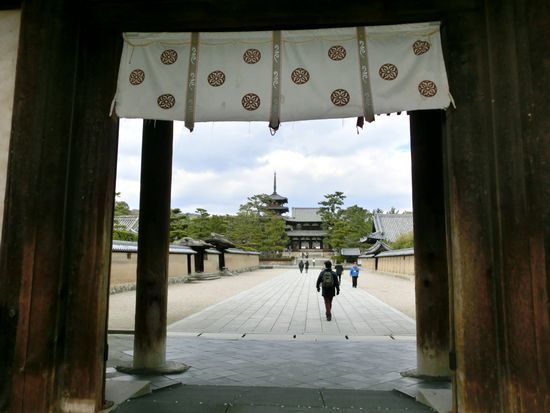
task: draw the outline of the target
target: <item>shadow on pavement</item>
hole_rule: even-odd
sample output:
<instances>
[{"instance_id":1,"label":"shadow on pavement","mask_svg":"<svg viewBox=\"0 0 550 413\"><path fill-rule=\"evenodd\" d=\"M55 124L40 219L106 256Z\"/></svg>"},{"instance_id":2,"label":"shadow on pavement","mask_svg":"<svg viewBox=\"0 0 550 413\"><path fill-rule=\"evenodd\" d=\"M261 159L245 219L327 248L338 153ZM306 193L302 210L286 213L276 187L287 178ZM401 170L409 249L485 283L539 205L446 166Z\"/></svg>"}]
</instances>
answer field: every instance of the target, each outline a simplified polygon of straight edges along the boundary
<instances>
[{"instance_id":1,"label":"shadow on pavement","mask_svg":"<svg viewBox=\"0 0 550 413\"><path fill-rule=\"evenodd\" d=\"M279 412L318 412L330 410L337 410L341 412L386 412L390 413L403 412L413 413L428 412L432 410L395 391L317 389L291 388L184 385L156 391L146 396L128 401L117 408L115 412L150 413L173 413L178 412L201 413L237 413L260 412L264 413Z\"/></svg>"}]
</instances>

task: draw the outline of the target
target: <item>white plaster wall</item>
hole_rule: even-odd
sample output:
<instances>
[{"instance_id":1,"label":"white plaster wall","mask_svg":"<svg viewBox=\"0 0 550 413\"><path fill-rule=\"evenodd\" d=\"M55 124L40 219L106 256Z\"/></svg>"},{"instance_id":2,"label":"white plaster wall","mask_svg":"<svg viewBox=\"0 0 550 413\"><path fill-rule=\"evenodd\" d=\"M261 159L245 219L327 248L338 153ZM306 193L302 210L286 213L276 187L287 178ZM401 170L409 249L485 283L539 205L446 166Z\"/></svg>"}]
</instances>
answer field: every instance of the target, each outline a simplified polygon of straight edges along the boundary
<instances>
[{"instance_id":1,"label":"white plaster wall","mask_svg":"<svg viewBox=\"0 0 550 413\"><path fill-rule=\"evenodd\" d=\"M245 269L254 268L259 267L259 255L253 254L237 254L225 253L225 267L230 271L237 271Z\"/></svg>"},{"instance_id":2,"label":"white plaster wall","mask_svg":"<svg viewBox=\"0 0 550 413\"><path fill-rule=\"evenodd\" d=\"M15 78L17 54L19 36L20 20L20 10L14 10L12 11L0 11L0 234L2 225L6 184L7 168L9 148L11 125Z\"/></svg>"}]
</instances>

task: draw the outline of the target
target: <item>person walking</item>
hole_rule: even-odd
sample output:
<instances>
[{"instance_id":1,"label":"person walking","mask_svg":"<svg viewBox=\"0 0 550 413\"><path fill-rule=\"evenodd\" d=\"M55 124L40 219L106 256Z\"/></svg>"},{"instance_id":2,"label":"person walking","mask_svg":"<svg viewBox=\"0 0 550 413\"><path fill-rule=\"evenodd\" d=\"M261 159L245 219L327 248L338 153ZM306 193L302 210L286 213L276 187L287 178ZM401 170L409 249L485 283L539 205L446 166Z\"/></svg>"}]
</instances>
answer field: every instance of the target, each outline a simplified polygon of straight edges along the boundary
<instances>
[{"instance_id":1,"label":"person walking","mask_svg":"<svg viewBox=\"0 0 550 413\"><path fill-rule=\"evenodd\" d=\"M299 264L298 265L300 272L301 273L302 273L304 268L304 264L303 260L300 260Z\"/></svg>"},{"instance_id":2,"label":"person walking","mask_svg":"<svg viewBox=\"0 0 550 413\"><path fill-rule=\"evenodd\" d=\"M308 273L309 263L309 262L310 261L306 260L304 265L305 269L305 273Z\"/></svg>"},{"instance_id":3,"label":"person walking","mask_svg":"<svg viewBox=\"0 0 550 413\"><path fill-rule=\"evenodd\" d=\"M318 292L321 291L320 287L322 287L322 295L324 300L326 312L326 317L327 321L331 321L332 315L331 308L332 310L332 303L334 296L340 294L340 287L336 273L331 269L332 264L331 261L325 261L324 265L325 267L321 272L318 277L316 284L316 288Z\"/></svg>"},{"instance_id":4,"label":"person walking","mask_svg":"<svg viewBox=\"0 0 550 413\"><path fill-rule=\"evenodd\" d=\"M352 278L352 286L353 288L357 288L357 281L359 274L359 269L357 265L357 263L354 263L350 270L350 275Z\"/></svg>"},{"instance_id":5,"label":"person walking","mask_svg":"<svg viewBox=\"0 0 550 413\"><path fill-rule=\"evenodd\" d=\"M340 263L336 263L334 267L334 269L338 278L339 284L341 284L341 278L343 271L343 265Z\"/></svg>"}]
</instances>

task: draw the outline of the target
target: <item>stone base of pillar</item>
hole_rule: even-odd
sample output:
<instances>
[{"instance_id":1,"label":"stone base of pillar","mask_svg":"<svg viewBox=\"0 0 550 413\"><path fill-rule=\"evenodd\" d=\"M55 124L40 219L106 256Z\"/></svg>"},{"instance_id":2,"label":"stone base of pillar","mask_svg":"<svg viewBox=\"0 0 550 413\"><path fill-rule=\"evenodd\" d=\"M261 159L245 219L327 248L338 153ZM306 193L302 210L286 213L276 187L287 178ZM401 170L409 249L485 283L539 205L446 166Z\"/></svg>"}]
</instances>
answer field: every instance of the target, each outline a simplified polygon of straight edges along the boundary
<instances>
[{"instance_id":1,"label":"stone base of pillar","mask_svg":"<svg viewBox=\"0 0 550 413\"><path fill-rule=\"evenodd\" d=\"M132 362L123 363L115 367L117 371L128 374L135 375L156 375L173 374L177 374L182 373L188 370L191 367L185 364L172 361L166 361L162 366L154 367L134 367Z\"/></svg>"},{"instance_id":2,"label":"stone base of pillar","mask_svg":"<svg viewBox=\"0 0 550 413\"><path fill-rule=\"evenodd\" d=\"M411 369L404 371L400 372L401 376L405 377L409 377L421 379L426 381L439 382L450 382L451 380L450 374L449 376L440 376L427 375L422 373L417 370L419 369Z\"/></svg>"}]
</instances>

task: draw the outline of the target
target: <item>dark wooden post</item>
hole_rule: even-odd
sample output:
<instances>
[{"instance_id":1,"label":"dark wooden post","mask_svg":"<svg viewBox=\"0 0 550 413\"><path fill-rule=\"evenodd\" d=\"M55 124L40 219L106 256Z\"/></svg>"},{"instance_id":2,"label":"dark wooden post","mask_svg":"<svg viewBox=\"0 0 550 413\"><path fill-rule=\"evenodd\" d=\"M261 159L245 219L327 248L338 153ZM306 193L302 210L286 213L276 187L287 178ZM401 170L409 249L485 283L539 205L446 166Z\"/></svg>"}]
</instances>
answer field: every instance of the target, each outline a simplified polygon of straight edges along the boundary
<instances>
[{"instance_id":1,"label":"dark wooden post","mask_svg":"<svg viewBox=\"0 0 550 413\"><path fill-rule=\"evenodd\" d=\"M47 412L61 410L98 411L102 406L107 293L117 139L117 121L108 117L110 101L114 89L121 41L102 32L88 38L81 35L79 17L69 0L39 0L23 4L8 172L0 269L0 410L14 412Z\"/></svg>"},{"instance_id":2,"label":"dark wooden post","mask_svg":"<svg viewBox=\"0 0 550 413\"><path fill-rule=\"evenodd\" d=\"M168 277L168 257L172 164L173 122L161 121L143 120L143 130L139 230L136 296L136 305L133 371L170 372L175 364L166 362L166 344Z\"/></svg>"},{"instance_id":3,"label":"dark wooden post","mask_svg":"<svg viewBox=\"0 0 550 413\"><path fill-rule=\"evenodd\" d=\"M548 250L550 189L548 160L550 120L547 115L549 80L540 59L548 49L548 17L543 2L506 0L501 2L486 2L480 13L457 13L445 21L448 74L457 109L448 111L445 145L448 194L447 215L449 231L449 254L452 273L452 315L454 322L451 344L456 353L457 371L454 382L455 411L472 413L491 412L550 412L550 330Z\"/></svg>"},{"instance_id":4,"label":"dark wooden post","mask_svg":"<svg viewBox=\"0 0 550 413\"><path fill-rule=\"evenodd\" d=\"M103 408L103 390L105 378L105 362L111 247L118 139L118 118L109 116L112 94L116 84L122 41L120 33L100 32L84 29L80 38L80 52L74 135L71 150L67 200L66 245L65 259L67 276L61 295L66 294L67 308L60 320L60 331L63 335L64 346L62 383L60 389L63 409L69 410L75 406L95 403L95 411Z\"/></svg>"},{"instance_id":5,"label":"dark wooden post","mask_svg":"<svg viewBox=\"0 0 550 413\"><path fill-rule=\"evenodd\" d=\"M218 248L219 253L220 251L219 260L219 264L218 266L220 271L222 271L225 267L225 248Z\"/></svg>"},{"instance_id":6,"label":"dark wooden post","mask_svg":"<svg viewBox=\"0 0 550 413\"><path fill-rule=\"evenodd\" d=\"M417 333L417 374L428 376L449 376L449 300L447 259L444 210L442 131L442 114L440 110L410 112L411 151L412 163L412 183L414 226L416 319Z\"/></svg>"},{"instance_id":7,"label":"dark wooden post","mask_svg":"<svg viewBox=\"0 0 550 413\"><path fill-rule=\"evenodd\" d=\"M165 355L166 335L168 256L172 166L173 122L144 120L143 125L139 227L137 273L134 355L133 368L151 368L164 367L166 360Z\"/></svg>"}]
</instances>

